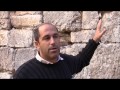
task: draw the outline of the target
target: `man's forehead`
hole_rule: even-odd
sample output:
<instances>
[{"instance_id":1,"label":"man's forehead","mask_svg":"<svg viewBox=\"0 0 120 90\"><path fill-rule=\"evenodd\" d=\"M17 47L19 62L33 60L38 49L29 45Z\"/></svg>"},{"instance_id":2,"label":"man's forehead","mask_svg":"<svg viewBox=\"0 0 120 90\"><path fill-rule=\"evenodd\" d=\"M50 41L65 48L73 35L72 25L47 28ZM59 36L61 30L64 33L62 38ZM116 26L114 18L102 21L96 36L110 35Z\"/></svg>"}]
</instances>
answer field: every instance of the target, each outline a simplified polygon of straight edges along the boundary
<instances>
[{"instance_id":1,"label":"man's forehead","mask_svg":"<svg viewBox=\"0 0 120 90\"><path fill-rule=\"evenodd\" d=\"M39 28L46 27L51 27L56 28L56 26L50 23L44 23L40 25Z\"/></svg>"},{"instance_id":2,"label":"man's forehead","mask_svg":"<svg viewBox=\"0 0 120 90\"><path fill-rule=\"evenodd\" d=\"M56 27L56 26L53 25L48 23L45 23L39 26L39 30L40 32L46 30L54 30L58 31Z\"/></svg>"}]
</instances>

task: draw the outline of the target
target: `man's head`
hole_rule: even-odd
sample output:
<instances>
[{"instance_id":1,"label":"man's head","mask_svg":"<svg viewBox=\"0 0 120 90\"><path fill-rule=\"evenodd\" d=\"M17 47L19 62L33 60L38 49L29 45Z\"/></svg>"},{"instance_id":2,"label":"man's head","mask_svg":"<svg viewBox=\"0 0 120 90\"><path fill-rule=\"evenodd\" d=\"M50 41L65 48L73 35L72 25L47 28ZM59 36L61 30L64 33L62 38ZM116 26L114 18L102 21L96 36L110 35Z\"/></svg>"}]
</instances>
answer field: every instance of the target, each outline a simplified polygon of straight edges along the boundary
<instances>
[{"instance_id":1,"label":"man's head","mask_svg":"<svg viewBox=\"0 0 120 90\"><path fill-rule=\"evenodd\" d=\"M41 57L47 60L51 60L57 58L59 56L60 48L60 39L59 34L57 28L53 25L49 23L44 23L40 25L35 29L34 30L35 44L35 45L40 54Z\"/></svg>"}]
</instances>

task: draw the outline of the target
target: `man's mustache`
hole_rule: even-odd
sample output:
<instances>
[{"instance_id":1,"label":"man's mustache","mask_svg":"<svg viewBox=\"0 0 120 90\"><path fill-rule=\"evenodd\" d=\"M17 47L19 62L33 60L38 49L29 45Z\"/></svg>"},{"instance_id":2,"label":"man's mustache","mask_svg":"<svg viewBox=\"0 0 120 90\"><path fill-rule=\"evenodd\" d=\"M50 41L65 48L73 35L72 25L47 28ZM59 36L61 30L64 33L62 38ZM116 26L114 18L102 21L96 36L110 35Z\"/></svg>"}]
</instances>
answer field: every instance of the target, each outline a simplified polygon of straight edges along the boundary
<instances>
[{"instance_id":1,"label":"man's mustache","mask_svg":"<svg viewBox=\"0 0 120 90\"><path fill-rule=\"evenodd\" d=\"M59 49L58 46L53 46L55 47L50 47L49 50L58 49Z\"/></svg>"}]
</instances>

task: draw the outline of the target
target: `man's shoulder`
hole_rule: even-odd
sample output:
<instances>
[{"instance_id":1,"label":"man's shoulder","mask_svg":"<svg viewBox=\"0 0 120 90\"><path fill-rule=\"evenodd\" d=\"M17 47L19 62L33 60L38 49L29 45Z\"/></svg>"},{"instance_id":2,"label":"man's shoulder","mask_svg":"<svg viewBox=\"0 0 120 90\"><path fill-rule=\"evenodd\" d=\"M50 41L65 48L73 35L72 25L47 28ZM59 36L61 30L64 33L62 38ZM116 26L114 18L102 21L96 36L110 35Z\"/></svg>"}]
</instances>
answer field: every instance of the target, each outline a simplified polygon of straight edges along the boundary
<instances>
[{"instance_id":1,"label":"man's shoulder","mask_svg":"<svg viewBox=\"0 0 120 90\"><path fill-rule=\"evenodd\" d=\"M60 53L60 56L63 58L69 56L66 54Z\"/></svg>"},{"instance_id":2,"label":"man's shoulder","mask_svg":"<svg viewBox=\"0 0 120 90\"><path fill-rule=\"evenodd\" d=\"M37 58L33 58L23 63L21 66L23 66L30 63L34 62L36 59Z\"/></svg>"},{"instance_id":3,"label":"man's shoulder","mask_svg":"<svg viewBox=\"0 0 120 90\"><path fill-rule=\"evenodd\" d=\"M35 62L35 58L33 58L27 61L22 64L20 64L22 65L18 67L12 77L13 79L16 78L23 77L20 75L26 74L28 70L31 70L31 68L30 68L33 63Z\"/></svg>"},{"instance_id":4,"label":"man's shoulder","mask_svg":"<svg viewBox=\"0 0 120 90\"><path fill-rule=\"evenodd\" d=\"M63 53L65 54L61 53L60 52L60 56L64 59L69 59L67 58L73 59L71 58L75 56L67 54Z\"/></svg>"},{"instance_id":5,"label":"man's shoulder","mask_svg":"<svg viewBox=\"0 0 120 90\"><path fill-rule=\"evenodd\" d=\"M19 67L17 70L18 71L23 70L21 69L25 69L24 68L29 66L29 64L33 63L36 59L37 58L33 58L25 62L20 66Z\"/></svg>"}]
</instances>

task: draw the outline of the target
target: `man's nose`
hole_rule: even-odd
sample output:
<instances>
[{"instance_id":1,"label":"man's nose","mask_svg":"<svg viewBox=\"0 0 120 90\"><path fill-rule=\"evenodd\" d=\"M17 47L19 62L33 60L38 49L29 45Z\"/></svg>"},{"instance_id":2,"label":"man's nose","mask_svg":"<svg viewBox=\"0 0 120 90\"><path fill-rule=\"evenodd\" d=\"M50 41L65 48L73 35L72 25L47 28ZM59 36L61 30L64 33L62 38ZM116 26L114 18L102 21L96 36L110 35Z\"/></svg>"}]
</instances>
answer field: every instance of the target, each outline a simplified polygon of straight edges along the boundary
<instances>
[{"instance_id":1,"label":"man's nose","mask_svg":"<svg viewBox=\"0 0 120 90\"><path fill-rule=\"evenodd\" d=\"M51 37L50 42L51 45L55 44L55 41L53 37Z\"/></svg>"}]
</instances>

